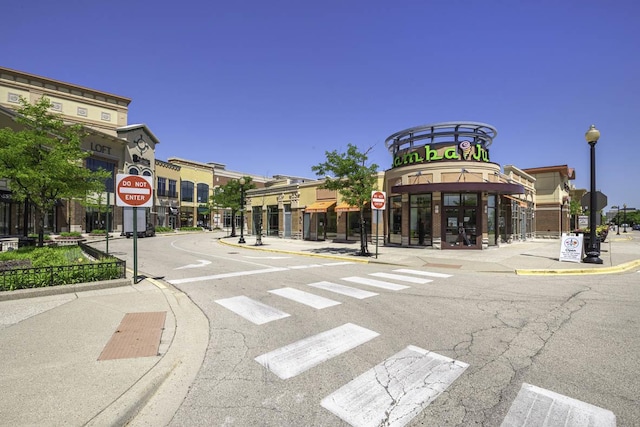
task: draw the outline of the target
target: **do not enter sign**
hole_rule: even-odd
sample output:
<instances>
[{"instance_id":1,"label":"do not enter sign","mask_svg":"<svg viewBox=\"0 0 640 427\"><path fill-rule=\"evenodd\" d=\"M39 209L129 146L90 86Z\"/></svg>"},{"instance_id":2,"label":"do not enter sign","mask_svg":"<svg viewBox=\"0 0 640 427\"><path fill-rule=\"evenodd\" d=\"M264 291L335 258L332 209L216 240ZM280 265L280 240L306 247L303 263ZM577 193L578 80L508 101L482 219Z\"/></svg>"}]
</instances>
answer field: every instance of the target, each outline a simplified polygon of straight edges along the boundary
<instances>
[{"instance_id":1,"label":"do not enter sign","mask_svg":"<svg viewBox=\"0 0 640 427\"><path fill-rule=\"evenodd\" d=\"M381 191L373 191L371 197L371 207L372 209L383 210L385 209L386 201L386 193Z\"/></svg>"},{"instance_id":2,"label":"do not enter sign","mask_svg":"<svg viewBox=\"0 0 640 427\"><path fill-rule=\"evenodd\" d=\"M152 177L136 175L119 174L117 175L116 198L116 206L129 207L152 207L153 203L153 196Z\"/></svg>"}]
</instances>

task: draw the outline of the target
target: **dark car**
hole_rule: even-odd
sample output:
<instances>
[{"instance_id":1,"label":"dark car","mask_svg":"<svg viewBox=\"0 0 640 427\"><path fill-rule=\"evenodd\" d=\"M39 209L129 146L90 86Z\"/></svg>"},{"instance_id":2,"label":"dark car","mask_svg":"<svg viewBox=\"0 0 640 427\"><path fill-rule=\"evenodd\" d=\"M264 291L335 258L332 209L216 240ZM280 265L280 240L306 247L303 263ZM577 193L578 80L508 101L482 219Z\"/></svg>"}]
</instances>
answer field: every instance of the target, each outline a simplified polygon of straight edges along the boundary
<instances>
[{"instance_id":1,"label":"dark car","mask_svg":"<svg viewBox=\"0 0 640 427\"><path fill-rule=\"evenodd\" d=\"M633 230L640 230L640 224L634 224L632 227Z\"/></svg>"},{"instance_id":2,"label":"dark car","mask_svg":"<svg viewBox=\"0 0 640 427\"><path fill-rule=\"evenodd\" d=\"M146 229L147 230L138 232L137 237L140 238L147 237L151 237L155 236L155 226L151 224L147 224ZM127 232L123 234L125 234L126 238L129 238L133 236L133 232Z\"/></svg>"}]
</instances>

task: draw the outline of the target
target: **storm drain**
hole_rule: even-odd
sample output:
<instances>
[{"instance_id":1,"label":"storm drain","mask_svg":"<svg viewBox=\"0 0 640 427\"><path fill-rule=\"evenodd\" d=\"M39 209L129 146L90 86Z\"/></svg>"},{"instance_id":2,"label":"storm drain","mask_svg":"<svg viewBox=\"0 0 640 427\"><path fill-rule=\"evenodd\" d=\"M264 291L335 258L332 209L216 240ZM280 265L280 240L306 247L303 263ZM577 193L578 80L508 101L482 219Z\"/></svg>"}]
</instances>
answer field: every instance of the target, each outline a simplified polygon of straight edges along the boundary
<instances>
[{"instance_id":1,"label":"storm drain","mask_svg":"<svg viewBox=\"0 0 640 427\"><path fill-rule=\"evenodd\" d=\"M126 313L119 326L99 356L98 360L106 360L131 358L157 356L166 316L166 312L146 312L142 313Z\"/></svg>"}]
</instances>

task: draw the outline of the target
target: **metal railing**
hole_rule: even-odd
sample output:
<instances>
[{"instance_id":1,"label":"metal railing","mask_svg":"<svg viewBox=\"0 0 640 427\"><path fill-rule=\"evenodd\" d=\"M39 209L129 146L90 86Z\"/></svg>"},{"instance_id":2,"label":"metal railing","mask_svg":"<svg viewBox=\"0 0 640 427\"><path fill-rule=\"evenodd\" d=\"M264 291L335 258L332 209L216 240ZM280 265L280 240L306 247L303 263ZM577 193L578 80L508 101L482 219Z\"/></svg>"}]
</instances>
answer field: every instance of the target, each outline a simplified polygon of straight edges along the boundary
<instances>
[{"instance_id":1,"label":"metal railing","mask_svg":"<svg viewBox=\"0 0 640 427\"><path fill-rule=\"evenodd\" d=\"M126 278L126 261L115 258L115 261L100 262L88 264L84 264L48 267L7 269L0 272L0 291L7 291L20 289L55 286ZM103 252L82 243L78 243L82 250L95 259L102 260L113 257Z\"/></svg>"}]
</instances>

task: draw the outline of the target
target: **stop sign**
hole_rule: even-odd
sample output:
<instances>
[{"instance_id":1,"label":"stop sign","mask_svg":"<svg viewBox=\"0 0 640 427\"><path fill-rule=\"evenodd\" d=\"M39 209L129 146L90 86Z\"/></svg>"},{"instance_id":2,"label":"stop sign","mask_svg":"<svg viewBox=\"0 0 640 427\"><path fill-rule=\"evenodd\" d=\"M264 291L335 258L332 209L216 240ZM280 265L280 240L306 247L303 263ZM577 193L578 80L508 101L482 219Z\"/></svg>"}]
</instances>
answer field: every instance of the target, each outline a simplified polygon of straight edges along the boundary
<instances>
[{"instance_id":1,"label":"stop sign","mask_svg":"<svg viewBox=\"0 0 640 427\"><path fill-rule=\"evenodd\" d=\"M603 209L607 206L608 202L607 196L599 191L595 191L596 199L596 204L595 211L599 211ZM591 193L587 192L582 196L581 201L581 205L584 207L590 208L590 201Z\"/></svg>"},{"instance_id":2,"label":"stop sign","mask_svg":"<svg viewBox=\"0 0 640 427\"><path fill-rule=\"evenodd\" d=\"M386 196L385 192L377 191L373 191L371 197L371 205L372 209L384 210L385 209L386 201Z\"/></svg>"},{"instance_id":3,"label":"stop sign","mask_svg":"<svg viewBox=\"0 0 640 427\"><path fill-rule=\"evenodd\" d=\"M151 207L153 204L153 194L152 177L136 175L118 174L117 176L116 195L116 206L129 207Z\"/></svg>"}]
</instances>

